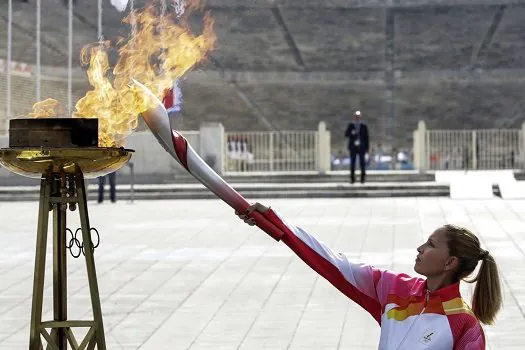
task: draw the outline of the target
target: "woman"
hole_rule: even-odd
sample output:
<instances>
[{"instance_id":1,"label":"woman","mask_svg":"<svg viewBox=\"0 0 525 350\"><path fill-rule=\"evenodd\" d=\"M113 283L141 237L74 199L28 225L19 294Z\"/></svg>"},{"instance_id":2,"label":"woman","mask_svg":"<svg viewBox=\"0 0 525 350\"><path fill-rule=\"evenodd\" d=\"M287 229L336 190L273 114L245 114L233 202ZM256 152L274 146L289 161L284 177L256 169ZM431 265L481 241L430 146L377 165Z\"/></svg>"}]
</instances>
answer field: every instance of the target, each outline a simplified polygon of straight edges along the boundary
<instances>
[{"instance_id":1,"label":"woman","mask_svg":"<svg viewBox=\"0 0 525 350\"><path fill-rule=\"evenodd\" d=\"M281 240L287 245L305 262L338 289L369 312L381 326L379 349L401 350L433 349L476 350L485 349L485 338L480 323L492 324L502 304L501 293L498 271L494 258L487 251L482 249L478 238L466 229L450 225L446 225L435 230L424 244L418 247L414 270L427 278L413 277L375 268L369 265L352 263L342 253L336 253L302 229L289 224L272 210L259 203L255 203L248 208L245 213L235 213L249 225L254 225L255 221L251 214L256 210L275 224L285 233ZM479 272L475 278L467 282L471 283L477 281L472 300L472 309L462 300L459 289L459 283L472 273L477 266L481 260Z\"/></svg>"}]
</instances>

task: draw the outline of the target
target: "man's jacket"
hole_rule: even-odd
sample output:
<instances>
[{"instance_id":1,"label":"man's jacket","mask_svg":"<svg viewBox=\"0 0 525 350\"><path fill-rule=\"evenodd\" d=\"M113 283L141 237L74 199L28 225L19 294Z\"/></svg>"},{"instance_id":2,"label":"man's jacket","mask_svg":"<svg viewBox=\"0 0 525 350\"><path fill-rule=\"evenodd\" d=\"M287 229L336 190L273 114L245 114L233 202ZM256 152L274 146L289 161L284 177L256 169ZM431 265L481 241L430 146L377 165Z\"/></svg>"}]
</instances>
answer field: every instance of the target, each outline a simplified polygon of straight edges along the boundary
<instances>
[{"instance_id":1,"label":"man's jacket","mask_svg":"<svg viewBox=\"0 0 525 350\"><path fill-rule=\"evenodd\" d=\"M345 132L345 137L349 138L348 139L348 148L350 151L361 152L365 152L365 153L369 151L369 137L368 128L366 124L362 122L358 123L353 123L349 123Z\"/></svg>"}]
</instances>

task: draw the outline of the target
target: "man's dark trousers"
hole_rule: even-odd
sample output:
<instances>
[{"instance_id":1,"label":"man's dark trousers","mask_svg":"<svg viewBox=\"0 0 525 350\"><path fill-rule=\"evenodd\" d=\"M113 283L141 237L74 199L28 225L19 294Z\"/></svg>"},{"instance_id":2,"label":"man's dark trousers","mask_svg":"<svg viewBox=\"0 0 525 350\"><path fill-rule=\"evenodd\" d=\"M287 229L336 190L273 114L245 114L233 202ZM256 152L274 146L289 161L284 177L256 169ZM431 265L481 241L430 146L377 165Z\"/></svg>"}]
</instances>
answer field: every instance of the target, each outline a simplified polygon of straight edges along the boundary
<instances>
[{"instance_id":1,"label":"man's dark trousers","mask_svg":"<svg viewBox=\"0 0 525 350\"><path fill-rule=\"evenodd\" d=\"M110 198L112 202L116 202L116 173L114 172L109 174L108 173L110 188ZM98 202L100 203L104 200L104 196L105 176L102 176L98 178L99 182L98 197Z\"/></svg>"},{"instance_id":2,"label":"man's dark trousers","mask_svg":"<svg viewBox=\"0 0 525 350\"><path fill-rule=\"evenodd\" d=\"M351 183L355 183L355 165L357 156L359 157L359 161L361 172L361 183L364 183L365 181L366 172L365 167L366 166L365 161L365 154L367 153L359 149L350 149L350 177Z\"/></svg>"}]
</instances>

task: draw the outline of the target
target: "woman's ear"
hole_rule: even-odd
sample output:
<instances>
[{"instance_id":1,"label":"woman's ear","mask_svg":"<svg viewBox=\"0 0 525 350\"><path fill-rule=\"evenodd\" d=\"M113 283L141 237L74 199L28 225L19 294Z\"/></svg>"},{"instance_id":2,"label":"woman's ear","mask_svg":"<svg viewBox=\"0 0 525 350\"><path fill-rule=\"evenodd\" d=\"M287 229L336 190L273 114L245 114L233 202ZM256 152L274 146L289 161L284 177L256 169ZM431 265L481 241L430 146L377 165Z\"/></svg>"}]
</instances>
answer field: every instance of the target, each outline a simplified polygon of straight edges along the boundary
<instances>
[{"instance_id":1,"label":"woman's ear","mask_svg":"<svg viewBox=\"0 0 525 350\"><path fill-rule=\"evenodd\" d=\"M454 256L451 256L446 260L445 265L445 271L451 271L457 269L459 266L459 258L458 258Z\"/></svg>"}]
</instances>

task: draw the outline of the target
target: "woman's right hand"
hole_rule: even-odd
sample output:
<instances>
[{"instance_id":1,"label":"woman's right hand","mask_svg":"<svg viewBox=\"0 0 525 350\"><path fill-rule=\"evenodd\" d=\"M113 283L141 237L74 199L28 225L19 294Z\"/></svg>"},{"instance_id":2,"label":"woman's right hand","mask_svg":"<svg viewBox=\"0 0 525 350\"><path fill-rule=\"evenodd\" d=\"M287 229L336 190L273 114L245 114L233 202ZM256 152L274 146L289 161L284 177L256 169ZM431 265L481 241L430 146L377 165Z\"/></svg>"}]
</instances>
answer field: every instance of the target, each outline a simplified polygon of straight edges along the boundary
<instances>
[{"instance_id":1,"label":"woman's right hand","mask_svg":"<svg viewBox=\"0 0 525 350\"><path fill-rule=\"evenodd\" d=\"M259 211L257 212L263 213L270 209L270 208L265 206L258 202L252 204L242 213L235 211L235 215L236 215L242 220L246 223L251 226L254 226L256 223L255 219L250 215L255 211Z\"/></svg>"}]
</instances>

